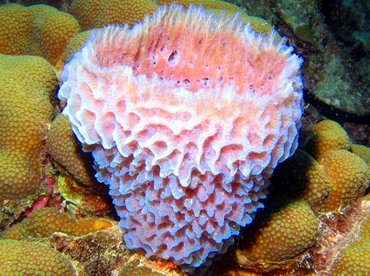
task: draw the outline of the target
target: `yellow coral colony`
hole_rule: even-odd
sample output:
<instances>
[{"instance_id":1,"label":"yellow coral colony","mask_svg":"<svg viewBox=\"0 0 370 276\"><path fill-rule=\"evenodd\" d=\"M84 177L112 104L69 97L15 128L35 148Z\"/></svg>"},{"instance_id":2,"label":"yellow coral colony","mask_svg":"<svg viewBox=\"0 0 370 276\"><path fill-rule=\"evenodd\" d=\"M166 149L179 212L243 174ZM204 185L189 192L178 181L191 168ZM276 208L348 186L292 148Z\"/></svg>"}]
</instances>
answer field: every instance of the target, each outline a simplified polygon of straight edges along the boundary
<instances>
[{"instance_id":1,"label":"yellow coral colony","mask_svg":"<svg viewBox=\"0 0 370 276\"><path fill-rule=\"evenodd\" d=\"M65 48L70 39L76 35L80 30L78 22L74 17L67 13L59 11L51 6L43 5L33 5L29 7L25 7L17 4L5 4L0 7L0 53L12 55L23 55L25 54L42 56L46 59L54 66L62 56Z\"/></svg>"},{"instance_id":2,"label":"yellow coral colony","mask_svg":"<svg viewBox=\"0 0 370 276\"><path fill-rule=\"evenodd\" d=\"M74 0L71 5L70 13L79 21L82 30L86 30L101 27L108 24L122 24L127 23L132 26L134 23L142 21L145 15L153 13L157 6L156 1L146 0Z\"/></svg>"},{"instance_id":3,"label":"yellow coral colony","mask_svg":"<svg viewBox=\"0 0 370 276\"><path fill-rule=\"evenodd\" d=\"M5 240L0 240L0 271L1 275L40 275L71 276L76 275L71 263L60 253L56 250L46 245L34 242L25 241L9 240L3 239Z\"/></svg>"},{"instance_id":4,"label":"yellow coral colony","mask_svg":"<svg viewBox=\"0 0 370 276\"><path fill-rule=\"evenodd\" d=\"M17 199L34 192L42 179L42 168L46 153L44 149L44 141L48 124L50 123L53 113L53 108L50 101L51 94L54 93L57 84L55 70L45 59L35 56L9 56L0 54L0 123L0 199Z\"/></svg>"}]
</instances>

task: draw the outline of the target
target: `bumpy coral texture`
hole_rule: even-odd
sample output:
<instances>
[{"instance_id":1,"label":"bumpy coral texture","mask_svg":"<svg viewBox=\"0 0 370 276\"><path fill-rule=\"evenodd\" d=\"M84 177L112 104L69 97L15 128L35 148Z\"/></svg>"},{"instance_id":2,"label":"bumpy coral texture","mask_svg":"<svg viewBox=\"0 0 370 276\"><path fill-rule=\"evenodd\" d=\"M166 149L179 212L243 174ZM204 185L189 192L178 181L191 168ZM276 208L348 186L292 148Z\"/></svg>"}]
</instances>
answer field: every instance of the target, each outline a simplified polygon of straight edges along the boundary
<instances>
[{"instance_id":1,"label":"bumpy coral texture","mask_svg":"<svg viewBox=\"0 0 370 276\"><path fill-rule=\"evenodd\" d=\"M321 158L329 151L338 149L349 150L351 145L351 141L348 135L344 129L337 122L329 120L324 120L314 125L314 134L310 139L307 146L310 153L314 156L316 160L320 161Z\"/></svg>"},{"instance_id":2,"label":"bumpy coral texture","mask_svg":"<svg viewBox=\"0 0 370 276\"><path fill-rule=\"evenodd\" d=\"M211 12L217 16L221 16L224 15L229 16L233 16L237 13L242 20L251 25L254 30L259 33L269 34L273 28L273 26L263 19L259 17L251 16L247 15L244 11L240 10L235 11L230 9L226 10L213 8L208 8L207 11Z\"/></svg>"},{"instance_id":3,"label":"bumpy coral texture","mask_svg":"<svg viewBox=\"0 0 370 276\"><path fill-rule=\"evenodd\" d=\"M76 275L71 263L66 259L57 251L45 245L33 242L10 240L0 240L0 275L52 275L71 276Z\"/></svg>"},{"instance_id":4,"label":"bumpy coral texture","mask_svg":"<svg viewBox=\"0 0 370 276\"><path fill-rule=\"evenodd\" d=\"M44 148L44 140L48 126L52 118L53 108L50 101L51 94L54 93L56 86L56 76L52 66L47 61L40 57L32 56L9 56L0 54L0 126L0 199L19 199L34 192L42 180L42 169L43 163L46 157L46 152Z\"/></svg>"},{"instance_id":5,"label":"bumpy coral texture","mask_svg":"<svg viewBox=\"0 0 370 276\"><path fill-rule=\"evenodd\" d=\"M324 204L323 210L328 211L336 211L348 206L352 202L359 197L363 195L369 184L368 171L368 166L360 157L348 151L342 150L333 150L323 156L320 162L323 166L329 181L329 195Z\"/></svg>"},{"instance_id":6,"label":"bumpy coral texture","mask_svg":"<svg viewBox=\"0 0 370 276\"><path fill-rule=\"evenodd\" d=\"M187 7L192 4L195 5L200 5L206 8L222 9L224 10L235 11L239 10L239 7L233 4L224 1L218 0L157 0L158 4L164 4L168 5L175 2Z\"/></svg>"},{"instance_id":7,"label":"bumpy coral texture","mask_svg":"<svg viewBox=\"0 0 370 276\"><path fill-rule=\"evenodd\" d=\"M363 238L349 245L337 258L332 267L330 271L331 275L370 275L370 263L369 259L370 253L370 239Z\"/></svg>"},{"instance_id":8,"label":"bumpy coral texture","mask_svg":"<svg viewBox=\"0 0 370 276\"><path fill-rule=\"evenodd\" d=\"M66 47L62 57L61 58L57 63L55 67L56 67L57 72L60 73L65 63L69 61L75 52L79 50L83 45L87 38L88 38L90 31L83 31L74 36L69 42Z\"/></svg>"},{"instance_id":9,"label":"bumpy coral texture","mask_svg":"<svg viewBox=\"0 0 370 276\"><path fill-rule=\"evenodd\" d=\"M363 145L356 144L352 144L351 147L351 151L360 157L368 164L370 163L370 148Z\"/></svg>"},{"instance_id":10,"label":"bumpy coral texture","mask_svg":"<svg viewBox=\"0 0 370 276\"><path fill-rule=\"evenodd\" d=\"M211 12L217 16L225 15L228 16L233 16L237 13L240 17L243 20L247 23L250 24L255 31L261 33L268 34L272 31L273 26L263 19L259 17L250 16L237 6L231 3L223 1L217 0L179 0L175 1L169 0L159 0L157 4L164 4L168 5L171 3L178 3L186 7L189 7L189 5L200 5L206 8L210 12Z\"/></svg>"},{"instance_id":11,"label":"bumpy coral texture","mask_svg":"<svg viewBox=\"0 0 370 276\"><path fill-rule=\"evenodd\" d=\"M62 115L58 115L53 121L47 134L46 147L48 153L63 171L67 171L75 179L81 184L88 186L95 184L96 180L94 179L92 170L89 166L91 163L91 157L85 153L81 153L80 147L73 134L71 128L70 123L66 117Z\"/></svg>"},{"instance_id":12,"label":"bumpy coral texture","mask_svg":"<svg viewBox=\"0 0 370 276\"><path fill-rule=\"evenodd\" d=\"M44 5L34 5L27 8L17 4L7 4L0 7L0 53L18 55L27 54L38 55L43 57L49 61L54 66L62 56L64 49L71 38L79 32L80 28L78 22L74 17L67 13L61 12L52 7Z\"/></svg>"},{"instance_id":13,"label":"bumpy coral texture","mask_svg":"<svg viewBox=\"0 0 370 276\"><path fill-rule=\"evenodd\" d=\"M369 216L362 222L361 226L361 230L359 235L359 239L362 240L370 240L370 213ZM367 201L368 205L370 202L368 201ZM370 198L370 196L367 197Z\"/></svg>"},{"instance_id":14,"label":"bumpy coral texture","mask_svg":"<svg viewBox=\"0 0 370 276\"><path fill-rule=\"evenodd\" d=\"M1 238L6 239L23 239L28 237L41 238L47 237L56 232L60 232L72 235L78 236L101 230L112 226L111 222L101 219L93 219L95 218L88 219L74 220L69 218L65 215L51 208L46 207L36 210L21 222L12 226L1 233Z\"/></svg>"},{"instance_id":15,"label":"bumpy coral texture","mask_svg":"<svg viewBox=\"0 0 370 276\"><path fill-rule=\"evenodd\" d=\"M290 194L295 197L300 197L310 205L314 210L320 210L322 204L328 196L329 192L329 183L324 168L312 157L303 150L297 150L295 154L285 162L278 167L274 174L276 178L281 180L277 182L283 187L279 187L286 194Z\"/></svg>"},{"instance_id":16,"label":"bumpy coral texture","mask_svg":"<svg viewBox=\"0 0 370 276\"><path fill-rule=\"evenodd\" d=\"M368 178L370 181L370 148L363 145L353 144L351 146L351 152L352 152L361 158L367 163L368 167Z\"/></svg>"},{"instance_id":17,"label":"bumpy coral texture","mask_svg":"<svg viewBox=\"0 0 370 276\"><path fill-rule=\"evenodd\" d=\"M302 110L302 84L299 72L301 61L283 41L275 42L275 35L257 35L238 18L217 18L200 7L191 6L188 10L176 5L162 7L153 15L132 29L111 27L95 31L83 47L64 68L59 98L68 100L63 112L71 121L73 130L87 151L92 151L96 164L98 180L110 185L110 192L121 220L119 225L125 230L124 239L128 248L143 248L149 256L155 255L178 263L199 266L211 252L225 251L243 226L251 222L253 214L261 205L258 200L265 197L265 188L273 168L292 154L297 147L297 136Z\"/></svg>"},{"instance_id":18,"label":"bumpy coral texture","mask_svg":"<svg viewBox=\"0 0 370 276\"><path fill-rule=\"evenodd\" d=\"M102 27L108 24L119 24L121 25L125 23L131 25L142 20L146 14L152 14L157 7L156 1L148 0L74 0L71 5L70 13L78 20L81 26L82 30L85 30Z\"/></svg>"},{"instance_id":19,"label":"bumpy coral texture","mask_svg":"<svg viewBox=\"0 0 370 276\"><path fill-rule=\"evenodd\" d=\"M120 270L119 276L120 275L127 275L146 276L159 276L163 275L163 274L152 271L152 269L148 267L143 266L137 261L135 261L130 263L124 264L124 265Z\"/></svg>"},{"instance_id":20,"label":"bumpy coral texture","mask_svg":"<svg viewBox=\"0 0 370 276\"><path fill-rule=\"evenodd\" d=\"M272 214L267 213L261 218L262 223L257 225L257 230L251 235L246 235L246 241L239 246L237 253L239 257L241 264L246 267L260 268L262 270L267 271L276 264L286 262L305 250L315 244L319 227L319 223L310 207L303 200L295 200L281 207L277 210L273 210Z\"/></svg>"}]
</instances>

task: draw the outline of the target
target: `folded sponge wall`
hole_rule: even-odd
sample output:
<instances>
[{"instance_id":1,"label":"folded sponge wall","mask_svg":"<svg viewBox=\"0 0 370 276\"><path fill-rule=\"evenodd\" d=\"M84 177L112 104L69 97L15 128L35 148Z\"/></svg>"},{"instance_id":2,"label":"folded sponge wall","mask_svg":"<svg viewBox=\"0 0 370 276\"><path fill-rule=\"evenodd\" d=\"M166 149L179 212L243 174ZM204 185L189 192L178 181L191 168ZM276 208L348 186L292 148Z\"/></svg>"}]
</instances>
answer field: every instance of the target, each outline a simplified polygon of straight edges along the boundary
<instances>
[{"instance_id":1,"label":"folded sponge wall","mask_svg":"<svg viewBox=\"0 0 370 276\"><path fill-rule=\"evenodd\" d=\"M136 27L108 27L94 31L83 47L64 68L61 77L63 82L58 96L68 103L63 112L71 122L73 131L86 150L92 152L96 165L98 180L110 185L110 193L121 219L120 226L125 230L124 239L128 248L142 248L150 256L172 259L175 263L200 266L211 253L225 251L243 226L251 222L255 211L262 206L258 199L265 197L265 189L273 168L292 154L296 148L302 110L302 83L299 70L302 61L285 43L274 35L258 35L238 17L217 17L196 6L185 9L177 5L162 7Z\"/></svg>"}]
</instances>

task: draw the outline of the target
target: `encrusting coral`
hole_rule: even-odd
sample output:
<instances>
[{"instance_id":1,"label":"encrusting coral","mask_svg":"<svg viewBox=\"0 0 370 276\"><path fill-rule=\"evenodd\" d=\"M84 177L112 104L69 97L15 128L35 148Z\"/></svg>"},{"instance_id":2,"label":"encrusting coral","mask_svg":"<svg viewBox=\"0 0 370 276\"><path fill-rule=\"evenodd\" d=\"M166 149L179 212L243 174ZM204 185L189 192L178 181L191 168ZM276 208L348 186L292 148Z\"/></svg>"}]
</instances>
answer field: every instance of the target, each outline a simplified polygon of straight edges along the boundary
<instances>
[{"instance_id":1,"label":"encrusting coral","mask_svg":"<svg viewBox=\"0 0 370 276\"><path fill-rule=\"evenodd\" d=\"M54 66L62 56L65 48L70 39L80 31L79 25L76 19L68 13L62 12L50 6L44 5L34 5L27 7L17 4L6 4L0 6L0 53L12 55L23 55L25 54L42 56Z\"/></svg>"},{"instance_id":2,"label":"encrusting coral","mask_svg":"<svg viewBox=\"0 0 370 276\"><path fill-rule=\"evenodd\" d=\"M71 5L70 12L79 22L82 30L87 30L102 27L108 24L122 24L126 23L130 25L142 21L145 15L152 14L157 7L156 1L148 0L74 0Z\"/></svg>"},{"instance_id":3,"label":"encrusting coral","mask_svg":"<svg viewBox=\"0 0 370 276\"><path fill-rule=\"evenodd\" d=\"M29 237L38 238L42 238L47 237L56 232L61 232L70 235L79 236L111 227L112 223L104 219L95 219L93 218L77 220L72 220L65 215L49 207L45 207L36 210L19 223L12 226L1 233L0 234L0 238L5 239L24 239Z\"/></svg>"},{"instance_id":4,"label":"encrusting coral","mask_svg":"<svg viewBox=\"0 0 370 276\"><path fill-rule=\"evenodd\" d=\"M363 195L369 184L368 173L368 166L360 157L346 150L334 150L323 156L320 162L324 168L329 181L329 194L324 203L323 210L328 211L334 211L339 210L350 205L354 200Z\"/></svg>"},{"instance_id":5,"label":"encrusting coral","mask_svg":"<svg viewBox=\"0 0 370 276\"><path fill-rule=\"evenodd\" d=\"M368 164L370 170L370 148L367 147L363 145L353 144L351 146L351 152L352 152L361 158ZM370 179L370 176L369 177Z\"/></svg>"},{"instance_id":6,"label":"encrusting coral","mask_svg":"<svg viewBox=\"0 0 370 276\"><path fill-rule=\"evenodd\" d=\"M218 9L232 11L238 11L239 7L231 3L219 0L157 0L158 4L162 5L163 4L169 5L172 3L177 3L182 5L187 8L192 4L194 5L198 5L202 6L207 9Z\"/></svg>"},{"instance_id":7,"label":"encrusting coral","mask_svg":"<svg viewBox=\"0 0 370 276\"><path fill-rule=\"evenodd\" d=\"M309 152L316 160L320 161L323 155L325 155L329 151L338 149L349 150L351 145L351 141L348 135L344 129L337 122L330 120L324 120L314 125L314 133L308 142L308 146L307 147Z\"/></svg>"},{"instance_id":8,"label":"encrusting coral","mask_svg":"<svg viewBox=\"0 0 370 276\"><path fill-rule=\"evenodd\" d=\"M95 214L100 214L104 213L109 212L112 204L111 199L107 194L107 189L99 183L97 182L87 187L82 185L72 178L62 173L57 179L57 183L58 191L65 201L67 208L69 208L68 204L71 204L79 209L79 212L85 212Z\"/></svg>"},{"instance_id":9,"label":"encrusting coral","mask_svg":"<svg viewBox=\"0 0 370 276\"><path fill-rule=\"evenodd\" d=\"M159 276L163 275L163 274L152 271L150 268L144 266L140 266L140 263L138 261L129 263L123 265L120 271L119 275L123 276L126 275L146 276Z\"/></svg>"},{"instance_id":10,"label":"encrusting coral","mask_svg":"<svg viewBox=\"0 0 370 276\"><path fill-rule=\"evenodd\" d=\"M275 178L278 189L281 189L285 195L289 195L291 197L297 197L301 198L311 206L315 210L320 210L323 203L329 195L329 181L323 166L318 163L314 158L304 151L299 149L294 155L279 166L275 172Z\"/></svg>"},{"instance_id":11,"label":"encrusting coral","mask_svg":"<svg viewBox=\"0 0 370 276\"><path fill-rule=\"evenodd\" d=\"M243 272L257 273L274 271L281 274L297 273L310 267L309 271L315 271L319 274L330 271L330 275L348 274L352 271L362 272L366 276L369 271L369 264L364 254L369 250L370 216L370 194L363 195L369 183L367 164L358 156L348 150L339 149L344 144L333 142L337 147L328 147L326 142L323 147L319 142L315 144L321 149L330 148L326 151L322 151L320 162L303 150L299 149L295 154L276 169L272 179L271 192L266 201L266 209L259 213L255 222L244 233L242 241L238 247L230 252L230 261L235 262L243 268ZM302 254L294 255L294 250L283 246L292 242L297 246L305 239L298 236L314 233L309 225L310 217L312 222L316 220L316 233L307 245L301 247ZM344 137L348 136L340 125L331 121L323 120L313 127L315 133L322 131L335 131ZM284 237L290 233L283 225L294 227L302 224L302 228L295 230L286 244ZM299 208L304 206L302 199L315 211L306 212L310 208ZM364 153L368 151L367 147L361 146L359 152ZM351 151L356 152L357 145L350 145ZM275 201L282 203L282 207L276 206ZM278 258L279 253L283 254L284 258ZM293 201L294 209L289 209Z\"/></svg>"},{"instance_id":12,"label":"encrusting coral","mask_svg":"<svg viewBox=\"0 0 370 276\"><path fill-rule=\"evenodd\" d=\"M208 8L207 11L211 12L217 16L235 16L236 12L242 20L251 25L252 28L258 33L269 34L273 28L273 26L271 25L263 19L258 17L252 16L248 16L244 11L238 10L237 11L231 10L225 10L212 8Z\"/></svg>"},{"instance_id":13,"label":"encrusting coral","mask_svg":"<svg viewBox=\"0 0 370 276\"><path fill-rule=\"evenodd\" d=\"M0 54L0 100L0 191L0 199L18 199L34 192L39 185L43 177L42 171L43 163L46 157L46 152L44 148L44 141L48 125L52 119L53 109L50 100L52 94L55 90L57 82L55 72L53 68L47 61L40 57L34 56L9 56Z\"/></svg>"},{"instance_id":14,"label":"encrusting coral","mask_svg":"<svg viewBox=\"0 0 370 276\"><path fill-rule=\"evenodd\" d=\"M268 271L287 265L293 261L295 257L315 244L319 231L319 222L308 204L301 200L296 200L282 204L270 204L268 208L264 210L262 216L260 215L254 225L246 229L245 240L238 247L235 252L237 263L245 268L257 271Z\"/></svg>"},{"instance_id":15,"label":"encrusting coral","mask_svg":"<svg viewBox=\"0 0 370 276\"><path fill-rule=\"evenodd\" d=\"M370 255L370 239L366 239L368 240L363 240L350 244L338 257L330 271L330 275L369 275L370 271L370 262L363 257L368 258Z\"/></svg>"},{"instance_id":16,"label":"encrusting coral","mask_svg":"<svg viewBox=\"0 0 370 276\"><path fill-rule=\"evenodd\" d=\"M12 240L0 239L0 275L52 275L71 276L76 275L74 270L70 262L57 251L46 245L33 242Z\"/></svg>"},{"instance_id":17,"label":"encrusting coral","mask_svg":"<svg viewBox=\"0 0 370 276\"><path fill-rule=\"evenodd\" d=\"M370 210L368 210L368 215L366 219L360 224L360 231L356 236L354 241L345 248L337 257L332 266L329 272L334 275L348 275L352 274L361 275L368 275L370 272L370 262L367 257L370 256ZM370 201L367 201L369 205Z\"/></svg>"},{"instance_id":18,"label":"encrusting coral","mask_svg":"<svg viewBox=\"0 0 370 276\"><path fill-rule=\"evenodd\" d=\"M58 73L60 74L61 71L65 63L69 61L72 57L73 54L81 48L89 36L90 32L91 31L87 30L79 33L72 38L71 39L67 45L62 57L55 66Z\"/></svg>"},{"instance_id":19,"label":"encrusting coral","mask_svg":"<svg viewBox=\"0 0 370 276\"><path fill-rule=\"evenodd\" d=\"M67 204L72 204L77 207L83 212L96 213L100 213L108 211L111 205L111 199L106 196L106 187L103 187L94 177L95 172L92 168L93 161L91 155L81 151L81 147L75 138L71 129L71 125L67 118L60 113L52 122L47 134L46 143L46 150L55 166L61 174L57 178L57 187L58 191Z\"/></svg>"},{"instance_id":20,"label":"encrusting coral","mask_svg":"<svg viewBox=\"0 0 370 276\"><path fill-rule=\"evenodd\" d=\"M215 17L200 7L192 6L186 10L178 5L162 7L134 28L112 26L94 31L83 47L65 66L61 75L62 83L58 98L68 102L63 112L72 123L72 129L86 150L92 152L96 165L98 180L109 185L114 204L121 219L120 226L125 230L124 239L127 247L131 249L142 248L148 256L154 256L197 267L201 265L211 253L225 251L233 242L241 227L251 222L255 211L262 206L258 199L264 198L269 177L274 167L292 154L296 148L302 110L302 84L299 70L302 61L283 40L276 41L276 35L256 35L251 28L238 18Z\"/></svg>"},{"instance_id":21,"label":"encrusting coral","mask_svg":"<svg viewBox=\"0 0 370 276\"><path fill-rule=\"evenodd\" d=\"M296 56L289 61L291 51L276 33L274 40L269 35L273 27L262 19L249 16L234 5L218 0L176 1L187 7L192 3L203 5L219 19L211 19L204 10L192 7L205 21L188 12L187 16L194 20L184 32L192 33L184 38L180 28L172 32L164 27L171 19L182 20L183 12L172 16L167 14L172 8L164 8L131 30L132 25L154 11L158 4L171 1L87 1L74 0L74 14L87 29L112 23L119 24L130 23L127 27L87 31L77 34L76 21L69 15L43 5L27 7L11 4L0 8L0 49L43 56L59 71L67 64L62 77L61 106L68 105L65 112L72 121L75 133L87 151L93 152L100 181L108 184L119 215L127 248L142 248L146 254L197 267L218 251L225 252L243 225L250 223L269 182L268 178L276 165L293 153L296 146L296 131L299 127L301 84ZM269 196L264 203L267 207L245 231L237 246L229 252L231 268L237 264L240 275L253 275L274 271L278 274L299 273L304 270L334 274L370 274L370 264L367 257L370 253L370 219L356 218L355 201L363 195L369 184L370 148L351 143L348 135L337 122L325 120L316 125L306 147L298 151L276 171L272 191L281 190L277 197ZM58 115L47 132L52 116L51 98L56 86L55 71L45 60L35 57L0 56L0 200L17 199L33 192L42 181L47 149L59 172L53 187L65 209L72 210L76 206L80 212L106 212L109 208L107 201L89 192L97 187L90 174L65 116ZM42 208L0 233L0 274L36 274L75 275L73 267L60 253L46 245L7 239L29 239L52 244L77 264L79 272L95 275L111 272L121 274L163 275L147 263L162 262L175 269L174 263L155 259L146 259L141 255L126 250L116 225L108 220L93 218L76 221L51 208ZM317 271L315 262L321 262L314 245L321 242L323 235L335 230L339 231L322 245L332 253L330 264ZM286 69L264 73L275 53L280 54L280 67L296 65L289 73L287 90L281 93L278 81L287 76ZM247 53L259 53L258 58L247 58L256 74L249 78L251 73L237 62L246 51L231 47L230 41L239 43L243 40L251 49ZM236 13L261 36L248 29L242 39L228 31L228 23L238 30L240 21L233 17ZM361 228L350 238L343 222L350 220ZM250 88L239 84L238 75L255 80ZM155 18L165 20L160 26L165 36L159 40ZM284 116L265 107L277 96L274 109L283 110ZM103 89L109 89L118 95L111 102ZM240 104L245 94L257 101ZM271 133L273 127L284 128L285 134ZM229 114L222 103L228 101L233 110ZM208 33L191 38L193 31L201 33L206 28ZM94 59L86 55L87 48L97 55ZM335 222L329 230L325 225L329 219ZM237 112L236 119L227 120L232 112ZM266 61L257 61L265 54L270 56ZM231 50L210 46L223 44ZM84 78L76 79L72 76L75 71ZM263 85L271 76L274 84ZM225 66L225 60L234 61L232 66ZM106 54L111 51L118 64ZM254 118L249 121L243 117L246 113ZM214 117L224 125L214 125ZM115 243L109 240L110 234L116 237ZM228 275L235 275L226 264ZM178 35L175 42L171 41L173 33ZM89 120L93 122L85 128L83 124ZM281 197L284 202L272 204ZM178 21L174 27L183 27ZM252 106L262 107L260 112ZM133 255L142 257L139 262ZM78 89L86 94L75 93ZM295 96L286 96L293 91ZM12 25L7 29L4 23Z\"/></svg>"},{"instance_id":22,"label":"encrusting coral","mask_svg":"<svg viewBox=\"0 0 370 276\"><path fill-rule=\"evenodd\" d=\"M294 156L279 166L275 173L275 179L280 189L291 196L297 196L304 199L314 210L322 212L329 212L340 211L350 206L352 202L363 195L369 184L370 174L368 166L366 163L366 153L370 150L364 146L352 145L347 133L338 123L328 120L323 120L313 127L313 135L308 143L308 151L315 154L319 158L315 159L304 150L298 150ZM355 153L357 150L363 159Z\"/></svg>"},{"instance_id":23,"label":"encrusting coral","mask_svg":"<svg viewBox=\"0 0 370 276\"><path fill-rule=\"evenodd\" d=\"M370 212L369 215L366 219L363 220L361 224L361 228L360 232L358 236L358 240L369 240L370 238ZM370 202L368 199L367 202L369 205L370 208ZM370 199L370 195L368 195L369 200Z\"/></svg>"},{"instance_id":24,"label":"encrusting coral","mask_svg":"<svg viewBox=\"0 0 370 276\"><path fill-rule=\"evenodd\" d=\"M54 233L47 241L55 248L56 248L75 264L78 275L107 275L136 276L157 276L161 275L178 276L185 276L186 274L181 272L179 268L172 263L157 259L148 259L144 257L142 253L136 253L126 249L122 240L122 234L115 223L111 228L91 233L81 236L71 236L61 233Z\"/></svg>"},{"instance_id":25,"label":"encrusting coral","mask_svg":"<svg viewBox=\"0 0 370 276\"><path fill-rule=\"evenodd\" d=\"M298 2L293 0L282 0L277 2L276 8L279 15L282 19L292 30L297 37L302 40L314 44L315 42L314 33L314 29L311 25L315 24L315 8L317 4L317 1L307 0L303 0Z\"/></svg>"},{"instance_id":26,"label":"encrusting coral","mask_svg":"<svg viewBox=\"0 0 370 276\"><path fill-rule=\"evenodd\" d=\"M91 166L92 163L91 156L85 153L81 152L80 146L73 135L71 128L70 123L66 117L60 114L53 121L47 133L46 146L47 152L63 171L67 171L71 176L81 184L86 186L90 186L96 183Z\"/></svg>"}]
</instances>

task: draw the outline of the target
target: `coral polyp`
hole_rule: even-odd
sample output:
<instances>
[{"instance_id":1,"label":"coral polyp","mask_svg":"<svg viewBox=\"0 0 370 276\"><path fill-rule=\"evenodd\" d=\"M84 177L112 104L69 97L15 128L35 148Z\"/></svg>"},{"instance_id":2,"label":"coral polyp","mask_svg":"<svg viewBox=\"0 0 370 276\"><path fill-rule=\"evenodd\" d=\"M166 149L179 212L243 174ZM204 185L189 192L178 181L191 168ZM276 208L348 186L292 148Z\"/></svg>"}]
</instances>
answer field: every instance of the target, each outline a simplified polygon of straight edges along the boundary
<instances>
[{"instance_id":1,"label":"coral polyp","mask_svg":"<svg viewBox=\"0 0 370 276\"><path fill-rule=\"evenodd\" d=\"M65 66L61 75L62 85L58 97L67 102L63 113L69 118L74 132L86 151L92 152L96 165L98 180L110 186L110 194L120 217L126 246L131 249L143 249L148 257L155 256L198 268L211 254L225 252L242 227L250 223L256 210L262 206L258 199L264 198L268 180L274 167L295 152L302 111L302 83L300 73L301 58L292 53L293 48L285 45L285 40L278 39L275 33L257 35L252 28L237 17L217 17L200 7L192 6L187 10L178 5L160 7L154 14L132 28L111 26L93 31L83 47Z\"/></svg>"},{"instance_id":2,"label":"coral polyp","mask_svg":"<svg viewBox=\"0 0 370 276\"><path fill-rule=\"evenodd\" d=\"M0 271L2 275L59 275L72 276L76 274L72 265L62 254L46 245L35 242L0 239Z\"/></svg>"}]
</instances>

